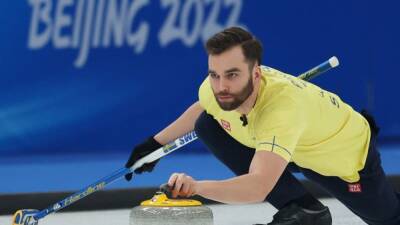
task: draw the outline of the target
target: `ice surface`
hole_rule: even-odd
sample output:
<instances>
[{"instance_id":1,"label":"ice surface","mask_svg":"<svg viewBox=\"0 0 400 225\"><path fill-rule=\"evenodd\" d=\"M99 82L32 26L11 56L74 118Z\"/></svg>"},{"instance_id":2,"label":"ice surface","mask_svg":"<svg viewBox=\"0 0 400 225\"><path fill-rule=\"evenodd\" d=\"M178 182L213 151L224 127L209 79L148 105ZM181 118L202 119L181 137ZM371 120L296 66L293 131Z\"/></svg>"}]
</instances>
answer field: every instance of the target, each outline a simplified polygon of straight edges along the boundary
<instances>
[{"instance_id":1,"label":"ice surface","mask_svg":"<svg viewBox=\"0 0 400 225\"><path fill-rule=\"evenodd\" d=\"M212 209L214 217L214 225L251 225L255 223L264 223L269 222L276 211L272 206L266 203L261 204L247 205L207 205ZM39 221L39 225L95 225L129 225L129 216L131 209L126 209L122 210L115 210L93 211L59 213L53 214L46 217ZM362 221L335 199L321 199L330 208L333 218L333 225L360 225L365 224ZM11 225L11 215L7 216L0 216L0 225Z\"/></svg>"}]
</instances>

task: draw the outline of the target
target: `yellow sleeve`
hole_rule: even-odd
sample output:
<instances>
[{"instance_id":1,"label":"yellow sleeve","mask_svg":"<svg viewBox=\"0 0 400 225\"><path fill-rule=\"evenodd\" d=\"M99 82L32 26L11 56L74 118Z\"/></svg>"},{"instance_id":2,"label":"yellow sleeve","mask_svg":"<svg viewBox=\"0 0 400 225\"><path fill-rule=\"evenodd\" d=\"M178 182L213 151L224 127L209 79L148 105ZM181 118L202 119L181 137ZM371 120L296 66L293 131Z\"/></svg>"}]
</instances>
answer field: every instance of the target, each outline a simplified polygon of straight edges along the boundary
<instances>
[{"instance_id":1,"label":"yellow sleeve","mask_svg":"<svg viewBox=\"0 0 400 225\"><path fill-rule=\"evenodd\" d=\"M266 106L260 113L257 120L257 127L255 127L256 147L256 151L268 151L273 152L279 155L289 162L291 159L299 139L306 126L306 122L300 107L295 101L289 98L285 98L278 101L274 104Z\"/></svg>"},{"instance_id":2,"label":"yellow sleeve","mask_svg":"<svg viewBox=\"0 0 400 225\"><path fill-rule=\"evenodd\" d=\"M213 99L211 98L214 98L211 90L211 86L210 85L208 75L207 77L202 83L199 89L198 95L199 99L199 102L203 109L205 109L207 112L211 103Z\"/></svg>"}]
</instances>

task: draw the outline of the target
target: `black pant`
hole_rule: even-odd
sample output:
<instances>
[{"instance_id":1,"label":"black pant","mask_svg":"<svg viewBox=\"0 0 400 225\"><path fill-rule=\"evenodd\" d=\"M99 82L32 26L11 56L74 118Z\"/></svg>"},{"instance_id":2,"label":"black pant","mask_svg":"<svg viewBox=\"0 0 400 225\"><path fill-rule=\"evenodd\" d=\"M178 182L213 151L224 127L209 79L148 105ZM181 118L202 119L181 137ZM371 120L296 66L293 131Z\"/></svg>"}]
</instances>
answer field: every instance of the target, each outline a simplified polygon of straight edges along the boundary
<instances>
[{"instance_id":1,"label":"black pant","mask_svg":"<svg viewBox=\"0 0 400 225\"><path fill-rule=\"evenodd\" d=\"M399 200L392 186L387 182L384 171L381 166L379 153L376 147L376 137L375 132L372 132L371 142L365 168L360 173L361 180L359 182L361 186L361 192L349 192L349 184L337 177L331 177L323 176L311 170L300 168L299 169L307 178L319 184L361 218L369 224L378 225L391 225L400 224L400 205ZM237 175L242 175L248 173L249 168L255 149L250 148L241 144L226 133L212 116L203 112L195 123L195 130L198 136L214 155L223 163ZM297 179L286 169L269 195L266 200L279 209L289 202L301 197L308 193ZM374 123L373 131L377 130Z\"/></svg>"}]
</instances>

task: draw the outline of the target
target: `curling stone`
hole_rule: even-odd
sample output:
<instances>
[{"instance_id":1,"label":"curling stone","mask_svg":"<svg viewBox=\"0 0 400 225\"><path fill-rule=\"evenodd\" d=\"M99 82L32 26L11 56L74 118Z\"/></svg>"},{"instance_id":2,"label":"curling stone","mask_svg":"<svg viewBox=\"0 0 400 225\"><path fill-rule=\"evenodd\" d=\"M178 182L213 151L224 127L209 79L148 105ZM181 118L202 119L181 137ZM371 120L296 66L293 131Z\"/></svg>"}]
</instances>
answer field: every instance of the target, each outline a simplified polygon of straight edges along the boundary
<instances>
[{"instance_id":1,"label":"curling stone","mask_svg":"<svg viewBox=\"0 0 400 225\"><path fill-rule=\"evenodd\" d=\"M130 225L185 225L189 224L194 225L213 225L213 215L211 209L202 205L202 203L196 200L186 199L170 199L165 192L159 191L149 200L143 201L140 206L138 206L132 209L130 215Z\"/></svg>"}]
</instances>

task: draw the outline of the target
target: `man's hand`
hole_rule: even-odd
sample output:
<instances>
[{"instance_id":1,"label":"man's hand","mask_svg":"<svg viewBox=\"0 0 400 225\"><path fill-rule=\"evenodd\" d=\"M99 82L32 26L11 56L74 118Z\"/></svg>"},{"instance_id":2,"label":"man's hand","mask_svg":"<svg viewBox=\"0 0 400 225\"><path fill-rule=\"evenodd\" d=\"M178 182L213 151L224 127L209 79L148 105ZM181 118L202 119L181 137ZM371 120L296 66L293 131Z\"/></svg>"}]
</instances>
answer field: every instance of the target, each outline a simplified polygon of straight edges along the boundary
<instances>
[{"instance_id":1,"label":"man's hand","mask_svg":"<svg viewBox=\"0 0 400 225\"><path fill-rule=\"evenodd\" d=\"M172 197L175 198L179 196L182 197L190 197L194 195L196 195L197 191L198 184L196 180L189 176L183 173L175 173L170 176L170 178L168 182L169 187L171 187L172 191Z\"/></svg>"},{"instance_id":2,"label":"man's hand","mask_svg":"<svg viewBox=\"0 0 400 225\"><path fill-rule=\"evenodd\" d=\"M131 167L140 159L144 157L153 152L159 148L163 146L152 137L150 137L142 143L134 147L128 160L126 164L125 165L126 169ZM149 163L147 163L142 166L138 168L134 171L136 174L140 174L146 171L147 172L151 172L154 168L154 167L159 160ZM132 173L130 173L125 175L125 179L129 182L132 178Z\"/></svg>"}]
</instances>

